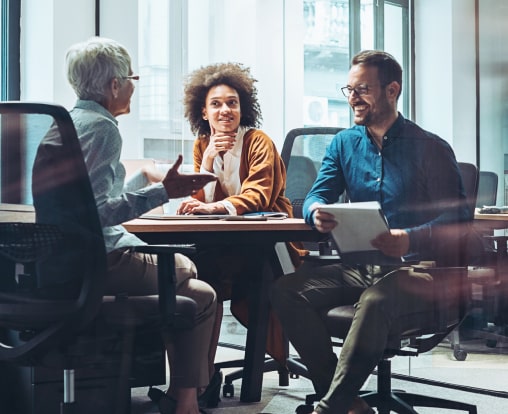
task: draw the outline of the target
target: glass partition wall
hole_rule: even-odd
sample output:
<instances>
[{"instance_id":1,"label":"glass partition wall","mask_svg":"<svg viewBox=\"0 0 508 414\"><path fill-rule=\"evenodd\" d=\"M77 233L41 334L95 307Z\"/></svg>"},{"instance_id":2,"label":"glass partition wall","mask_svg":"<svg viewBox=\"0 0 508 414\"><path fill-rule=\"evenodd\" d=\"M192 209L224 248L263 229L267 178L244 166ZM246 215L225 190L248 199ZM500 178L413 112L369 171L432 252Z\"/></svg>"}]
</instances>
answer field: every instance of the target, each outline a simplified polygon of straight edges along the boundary
<instances>
[{"instance_id":1,"label":"glass partition wall","mask_svg":"<svg viewBox=\"0 0 508 414\"><path fill-rule=\"evenodd\" d=\"M264 129L281 149L284 137L289 129L305 126L337 126L346 127L350 125L350 112L346 99L337 88L346 84L350 57L362 48L382 48L394 54L404 65L405 72L409 73L408 50L408 1L354 0L288 0L281 2L266 0L189 0L146 0L142 1L128 0L132 8L121 6L125 14L130 10L137 11L137 18L127 18L131 25L121 24L111 16L116 16L118 0L101 1L101 34L124 42L132 53L140 79L133 101L131 119L123 118L120 127L124 129L126 158L149 158L173 160L180 152L188 163L192 158L192 144L194 139L183 116L182 105L182 83L186 74L200 66L221 61L241 62L250 68L257 79ZM401 111L408 113L406 91L401 102ZM137 27L137 37L131 34L132 27ZM247 24L244 16L249 16Z\"/></svg>"},{"instance_id":2,"label":"glass partition wall","mask_svg":"<svg viewBox=\"0 0 508 414\"><path fill-rule=\"evenodd\" d=\"M501 206L508 206L508 79L507 75L508 59L508 45L505 40L508 33L506 22L508 18L508 3L504 0L479 1L479 4L479 83L479 131L481 139L479 145L479 165L481 170L495 172L498 176L498 188L496 205Z\"/></svg>"}]
</instances>

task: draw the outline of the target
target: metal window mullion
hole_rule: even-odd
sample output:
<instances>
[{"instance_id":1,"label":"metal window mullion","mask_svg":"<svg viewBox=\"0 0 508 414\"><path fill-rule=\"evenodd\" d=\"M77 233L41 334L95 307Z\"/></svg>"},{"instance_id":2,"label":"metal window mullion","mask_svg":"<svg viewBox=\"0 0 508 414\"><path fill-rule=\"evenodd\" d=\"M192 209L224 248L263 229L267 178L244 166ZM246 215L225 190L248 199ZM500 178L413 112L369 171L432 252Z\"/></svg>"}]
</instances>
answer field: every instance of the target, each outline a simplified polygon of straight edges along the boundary
<instances>
[{"instance_id":1,"label":"metal window mullion","mask_svg":"<svg viewBox=\"0 0 508 414\"><path fill-rule=\"evenodd\" d=\"M361 50L361 29L360 12L361 0L349 0L349 23L350 21L349 30L349 52L351 58L353 56Z\"/></svg>"},{"instance_id":2,"label":"metal window mullion","mask_svg":"<svg viewBox=\"0 0 508 414\"><path fill-rule=\"evenodd\" d=\"M374 3L373 15L374 17L374 48L380 50L384 50L384 0L376 0Z\"/></svg>"},{"instance_id":3,"label":"metal window mullion","mask_svg":"<svg viewBox=\"0 0 508 414\"><path fill-rule=\"evenodd\" d=\"M12 100L20 100L20 7L20 0L2 0L1 7L2 30L1 37L2 72L1 81L1 101Z\"/></svg>"}]
</instances>

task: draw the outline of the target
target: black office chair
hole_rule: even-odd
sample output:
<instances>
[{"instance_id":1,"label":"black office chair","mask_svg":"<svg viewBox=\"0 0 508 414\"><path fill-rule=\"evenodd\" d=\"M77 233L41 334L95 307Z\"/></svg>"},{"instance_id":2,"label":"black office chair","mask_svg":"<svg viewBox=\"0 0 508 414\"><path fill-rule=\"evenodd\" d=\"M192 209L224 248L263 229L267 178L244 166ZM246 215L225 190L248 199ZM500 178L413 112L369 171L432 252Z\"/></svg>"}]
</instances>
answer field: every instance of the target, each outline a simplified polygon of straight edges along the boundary
<instances>
[{"instance_id":1,"label":"black office chair","mask_svg":"<svg viewBox=\"0 0 508 414\"><path fill-rule=\"evenodd\" d=\"M395 356L415 356L431 350L443 341L459 324L465 316L468 310L469 292L468 271L466 266L453 268L421 268L415 267L415 271L420 271L431 274L436 284L433 312L423 322L420 314L415 322L415 327L390 338L382 359L378 362L377 375L377 391L361 393L362 398L372 407L376 407L379 414L388 414L392 412L403 414L417 414L413 407L430 407L466 411L472 414L477 414L476 406L456 401L393 390L391 386L391 359ZM340 340L334 344L339 345L347 335L356 309L352 306L340 306L330 309L323 314L324 319L331 336ZM461 170L471 216L474 212L478 188L478 173L475 165L464 163L458 163ZM313 409L313 402L319 399L319 395L311 394L306 397L305 404L298 407L295 413L300 414L312 413ZM459 288L458 303L451 303L445 293ZM462 255L469 247L466 243L458 254Z\"/></svg>"},{"instance_id":2,"label":"black office chair","mask_svg":"<svg viewBox=\"0 0 508 414\"><path fill-rule=\"evenodd\" d=\"M196 305L192 299L175 296L173 255L179 248L148 246L142 248L159 255L159 281L159 296L123 297L104 297L106 254L101 227L88 175L72 120L65 109L56 105L35 103L1 102L0 109L2 171L1 203L35 205L35 221L0 223L0 259L2 263L0 283L0 367L3 378L9 378L0 395L2 409L14 414L42 414L54 412L69 413L130 413L130 386L165 384L165 355L160 330L187 329L193 325ZM50 130L53 138L38 146Z\"/></svg>"},{"instance_id":3,"label":"black office chair","mask_svg":"<svg viewBox=\"0 0 508 414\"><path fill-rule=\"evenodd\" d=\"M496 352L504 352L500 345L508 344L508 277L505 270L508 264L507 236L493 234L491 230L481 231L484 241L485 252L484 261L475 272L470 272L470 279L472 286L472 296L470 312L458 329L458 334L453 336L454 356L461 361L467 358L468 348L472 351L483 351L478 346L478 340L482 340L487 348ZM480 176L478 193L477 208L482 208L486 206L496 206L498 185L498 177L496 173L488 171L480 171ZM468 340L474 341L471 348L464 345Z\"/></svg>"},{"instance_id":4,"label":"black office chair","mask_svg":"<svg viewBox=\"0 0 508 414\"><path fill-rule=\"evenodd\" d=\"M476 207L481 208L485 206L495 206L497 201L498 180L498 176L495 172L487 171L481 171L480 169L479 176L478 195L477 200Z\"/></svg>"},{"instance_id":5,"label":"black office chair","mask_svg":"<svg viewBox=\"0 0 508 414\"><path fill-rule=\"evenodd\" d=\"M315 180L319 171L326 148L330 143L335 135L345 128L333 127L306 127L293 129L288 132L284 141L281 156L285 164L287 172L287 176L286 195L292 203L294 216L298 218L303 218L302 209L304 200ZM327 259L334 260L333 251L336 250L333 242L329 237L323 236L323 240L316 242L303 242L304 246L309 250L309 255L306 260L311 260L318 256L322 259L326 256L331 256ZM345 195L338 201L346 201Z\"/></svg>"}]
</instances>

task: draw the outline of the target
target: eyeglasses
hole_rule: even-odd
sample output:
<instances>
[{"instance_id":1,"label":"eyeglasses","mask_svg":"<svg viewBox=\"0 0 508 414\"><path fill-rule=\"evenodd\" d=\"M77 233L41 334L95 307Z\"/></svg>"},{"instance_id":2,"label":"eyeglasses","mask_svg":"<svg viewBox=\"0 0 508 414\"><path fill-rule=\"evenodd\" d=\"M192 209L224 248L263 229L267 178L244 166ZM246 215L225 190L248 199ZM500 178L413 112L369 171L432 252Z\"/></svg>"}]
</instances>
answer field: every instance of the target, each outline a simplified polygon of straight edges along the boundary
<instances>
[{"instance_id":1,"label":"eyeglasses","mask_svg":"<svg viewBox=\"0 0 508 414\"><path fill-rule=\"evenodd\" d=\"M366 85L364 86L359 86L355 88L353 88L349 86L340 87L338 88L346 98L349 98L352 94L353 92L357 94L359 96L363 96L369 94L369 91L373 88ZM381 89L389 84L380 84Z\"/></svg>"},{"instance_id":2,"label":"eyeglasses","mask_svg":"<svg viewBox=\"0 0 508 414\"><path fill-rule=\"evenodd\" d=\"M121 78L123 79L136 80L137 82L140 78L140 76L138 75L131 75L127 76Z\"/></svg>"}]
</instances>

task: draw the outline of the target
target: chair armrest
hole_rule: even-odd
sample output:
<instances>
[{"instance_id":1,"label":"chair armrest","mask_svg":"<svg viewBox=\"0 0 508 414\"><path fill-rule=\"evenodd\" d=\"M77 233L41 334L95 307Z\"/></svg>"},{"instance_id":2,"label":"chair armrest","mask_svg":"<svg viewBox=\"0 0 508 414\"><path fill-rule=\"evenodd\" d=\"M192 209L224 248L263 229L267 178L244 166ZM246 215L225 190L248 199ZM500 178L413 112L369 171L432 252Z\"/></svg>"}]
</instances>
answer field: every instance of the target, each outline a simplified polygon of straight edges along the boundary
<instances>
[{"instance_id":1,"label":"chair armrest","mask_svg":"<svg viewBox=\"0 0 508 414\"><path fill-rule=\"evenodd\" d=\"M179 253L189 255L195 252L195 248L191 245L142 245L133 247L131 251L157 255L158 271L158 283L159 307L163 326L170 328L172 327L183 328L188 326L192 326L197 307L195 301L189 298L176 295L176 275L174 254Z\"/></svg>"}]
</instances>

